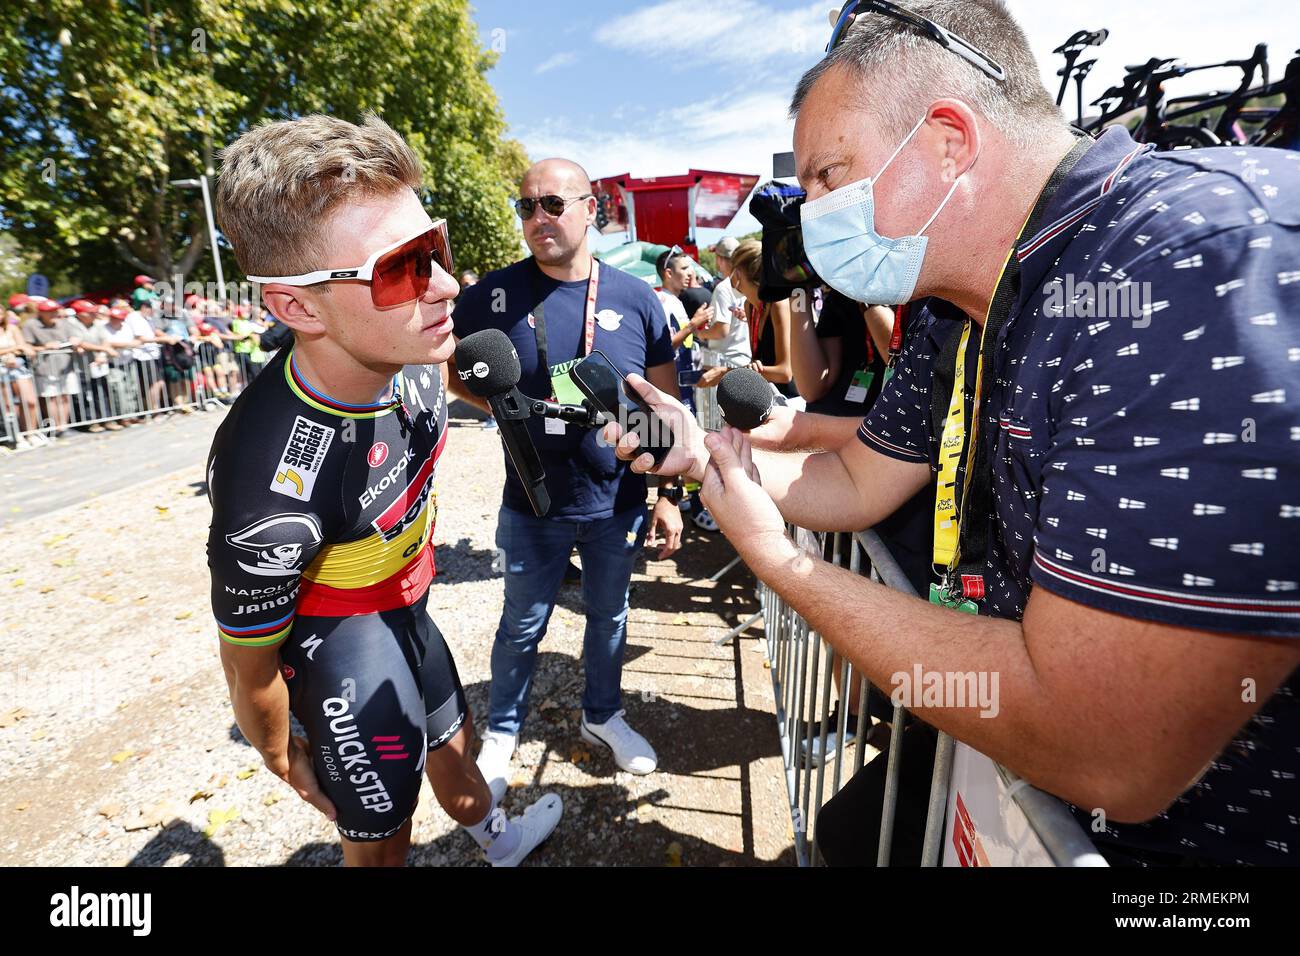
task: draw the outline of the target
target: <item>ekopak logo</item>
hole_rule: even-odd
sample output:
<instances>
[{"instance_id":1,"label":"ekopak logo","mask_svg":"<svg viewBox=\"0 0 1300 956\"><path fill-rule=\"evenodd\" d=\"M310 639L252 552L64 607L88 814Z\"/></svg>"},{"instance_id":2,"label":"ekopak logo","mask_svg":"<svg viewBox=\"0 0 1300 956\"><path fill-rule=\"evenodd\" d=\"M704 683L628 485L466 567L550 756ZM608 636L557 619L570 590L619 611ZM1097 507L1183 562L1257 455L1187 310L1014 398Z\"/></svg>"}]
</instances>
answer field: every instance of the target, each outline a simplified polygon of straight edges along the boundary
<instances>
[{"instance_id":1,"label":"ekopak logo","mask_svg":"<svg viewBox=\"0 0 1300 956\"><path fill-rule=\"evenodd\" d=\"M367 458L369 464L372 468L376 468L382 465L387 459L389 451L388 445L382 441L377 441L371 448L368 453Z\"/></svg>"}]
</instances>

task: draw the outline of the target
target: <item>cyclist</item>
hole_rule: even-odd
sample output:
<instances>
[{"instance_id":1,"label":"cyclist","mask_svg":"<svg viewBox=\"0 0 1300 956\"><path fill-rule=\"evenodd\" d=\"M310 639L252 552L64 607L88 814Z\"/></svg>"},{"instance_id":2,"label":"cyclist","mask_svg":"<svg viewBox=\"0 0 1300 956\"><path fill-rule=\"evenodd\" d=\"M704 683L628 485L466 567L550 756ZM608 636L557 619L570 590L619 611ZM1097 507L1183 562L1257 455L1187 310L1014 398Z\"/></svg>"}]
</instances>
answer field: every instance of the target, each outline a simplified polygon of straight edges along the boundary
<instances>
[{"instance_id":1,"label":"cyclist","mask_svg":"<svg viewBox=\"0 0 1300 956\"><path fill-rule=\"evenodd\" d=\"M431 541L436 511L433 474L445 444L447 416L442 366L454 350L449 304L457 290L444 219L432 223L416 195L422 177L419 161L403 139L374 115L358 126L332 117L317 115L253 128L224 151L218 198L219 223L269 310L296 335L294 347L282 349L236 401L214 439L206 467L213 517L208 544L213 606L237 724L271 770L337 824L347 865L401 865L405 860L423 771L442 807L470 833L493 865L516 865L555 828L562 811L560 798L549 793L509 821L498 808L471 755L472 725L452 656L425 607L434 565ZM290 710L304 727L305 739L290 735Z\"/></svg>"}]
</instances>

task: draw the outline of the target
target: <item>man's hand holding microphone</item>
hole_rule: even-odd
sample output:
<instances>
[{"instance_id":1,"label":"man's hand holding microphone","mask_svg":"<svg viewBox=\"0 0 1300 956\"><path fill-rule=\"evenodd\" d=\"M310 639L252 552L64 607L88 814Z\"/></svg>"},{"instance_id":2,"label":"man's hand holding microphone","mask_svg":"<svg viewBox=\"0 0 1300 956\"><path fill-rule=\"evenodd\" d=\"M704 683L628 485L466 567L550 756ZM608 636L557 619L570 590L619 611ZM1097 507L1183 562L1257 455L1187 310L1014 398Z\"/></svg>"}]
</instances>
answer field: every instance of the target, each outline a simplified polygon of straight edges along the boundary
<instances>
[{"instance_id":1,"label":"man's hand holding microphone","mask_svg":"<svg viewBox=\"0 0 1300 956\"><path fill-rule=\"evenodd\" d=\"M778 397L765 380L745 368L727 373L719 387L719 402L729 423L719 433L706 433L682 404L661 392L640 376L629 375L627 381L659 416L670 423L677 441L657 469L649 453L638 453L638 440L635 434L623 434L617 422L605 425L604 439L616 445L616 456L630 463L633 472L682 477L700 482L702 500L738 552L753 569L764 557L775 556L783 549L771 545L788 542L784 519L768 494L762 489L761 477L753 458L753 448L782 449L794 423L794 411L777 402Z\"/></svg>"}]
</instances>

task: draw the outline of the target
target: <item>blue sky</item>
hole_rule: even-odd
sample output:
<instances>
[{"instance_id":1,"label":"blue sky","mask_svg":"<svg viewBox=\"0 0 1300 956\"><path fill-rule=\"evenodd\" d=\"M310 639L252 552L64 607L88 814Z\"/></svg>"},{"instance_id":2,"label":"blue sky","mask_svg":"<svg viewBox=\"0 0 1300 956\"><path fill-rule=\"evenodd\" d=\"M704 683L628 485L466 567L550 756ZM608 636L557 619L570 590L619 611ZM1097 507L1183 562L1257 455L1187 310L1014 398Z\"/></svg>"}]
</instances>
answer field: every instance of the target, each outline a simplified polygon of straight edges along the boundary
<instances>
[{"instance_id":1,"label":"blue sky","mask_svg":"<svg viewBox=\"0 0 1300 956\"><path fill-rule=\"evenodd\" d=\"M772 176L772 153L789 150L792 125L786 116L790 93L801 72L820 58L830 29L825 15L837 0L667 0L661 2L570 0L478 0L473 6L484 45L500 51L499 63L489 74L514 135L535 159L561 154L581 162L593 177L628 172L639 176L680 174L692 167ZM1278 77L1300 42L1300 23L1291 0L1226 3L1221 0L1098 0L1052 3L1041 0L1010 0L1009 5L1028 35L1048 87L1055 94L1060 59L1049 52L1077 29L1109 28L1112 36L1096 52L1098 62L1084 88L1090 100L1122 76L1124 65L1144 61L1150 56L1179 56L1191 64L1247 57L1257 42L1269 42L1272 73ZM1231 71L1213 71L1169 85L1171 96L1236 85ZM759 227L745 211L724 232L738 235ZM699 230L699 240L712 243L723 231ZM622 239L603 237L602 248Z\"/></svg>"}]
</instances>

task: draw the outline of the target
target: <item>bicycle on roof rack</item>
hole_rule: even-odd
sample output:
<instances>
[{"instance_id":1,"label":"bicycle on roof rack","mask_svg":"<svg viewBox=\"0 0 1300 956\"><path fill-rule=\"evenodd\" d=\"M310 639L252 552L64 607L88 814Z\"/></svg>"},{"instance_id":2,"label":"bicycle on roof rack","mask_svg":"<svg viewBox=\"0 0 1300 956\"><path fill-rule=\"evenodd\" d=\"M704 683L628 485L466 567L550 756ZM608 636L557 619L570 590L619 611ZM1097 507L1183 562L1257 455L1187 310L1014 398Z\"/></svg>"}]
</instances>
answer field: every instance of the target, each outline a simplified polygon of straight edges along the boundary
<instances>
[{"instance_id":1,"label":"bicycle on roof rack","mask_svg":"<svg viewBox=\"0 0 1300 956\"><path fill-rule=\"evenodd\" d=\"M1083 82L1092 68L1097 62L1095 58L1081 62L1076 62L1086 48L1103 45L1110 33L1106 28L1094 31L1079 30L1052 53L1065 56L1065 67L1057 71L1057 75L1063 77L1056 99L1056 105L1060 107L1064 99L1070 80L1074 79L1076 85L1077 113L1076 126L1082 127L1083 119Z\"/></svg>"},{"instance_id":2,"label":"bicycle on roof rack","mask_svg":"<svg viewBox=\"0 0 1300 956\"><path fill-rule=\"evenodd\" d=\"M1080 60L1086 48L1103 44L1110 33L1105 28L1095 31L1079 30L1052 52L1063 56L1066 64L1055 74L1062 78L1056 101L1058 108L1063 102L1072 79L1076 86L1076 118L1073 125L1091 134L1116 123L1128 127L1138 142L1151 143L1164 150L1221 145L1258 145L1300 149L1300 49L1289 63L1283 79L1270 83L1267 44L1257 44L1250 57L1188 67L1177 58L1152 57L1142 64L1127 66L1124 79L1090 103L1100 114L1085 119L1083 112L1083 84L1097 59ZM1171 80L1215 69L1240 69L1241 78L1234 88L1166 98L1165 85Z\"/></svg>"},{"instance_id":3,"label":"bicycle on roof rack","mask_svg":"<svg viewBox=\"0 0 1300 956\"><path fill-rule=\"evenodd\" d=\"M1162 58L1152 57L1145 64L1126 66L1126 74L1120 85L1111 87L1089 105L1101 108L1100 114L1080 124L1080 128L1091 133L1116 123L1126 125L1139 119L1144 105L1144 93L1150 77L1158 70L1177 62L1177 58Z\"/></svg>"},{"instance_id":4,"label":"bicycle on roof rack","mask_svg":"<svg viewBox=\"0 0 1300 956\"><path fill-rule=\"evenodd\" d=\"M1254 98L1267 98L1280 95L1284 98L1280 106L1272 107L1240 108L1241 121L1262 123L1250 140L1251 145L1267 146L1300 150L1300 48L1286 68L1283 79L1261 90Z\"/></svg>"},{"instance_id":5,"label":"bicycle on roof rack","mask_svg":"<svg viewBox=\"0 0 1300 956\"><path fill-rule=\"evenodd\" d=\"M1258 44L1249 58L1188 67L1178 62L1154 69L1148 76L1144 89L1144 115L1133 137L1140 142L1153 143L1160 149L1244 144L1249 139L1238 124L1240 112L1246 101L1259 95L1254 83L1257 74L1262 77L1262 89L1268 86L1267 44ZM1234 67L1242 71L1242 79L1236 88L1228 92L1211 92L1165 100L1164 85L1167 81L1202 71ZM1187 124L1178 122L1199 115L1199 122ZM1219 109L1218 119L1210 126L1210 114Z\"/></svg>"}]
</instances>

